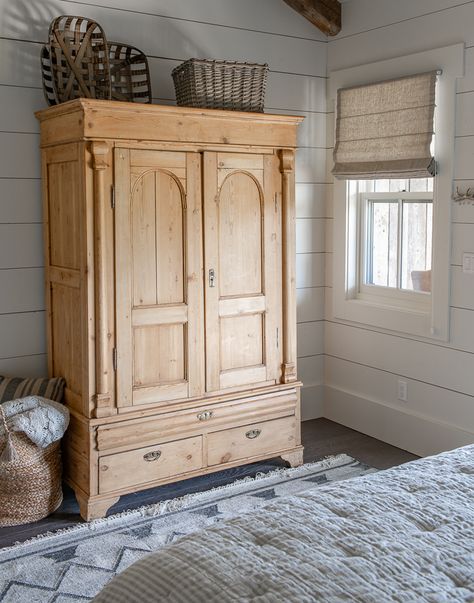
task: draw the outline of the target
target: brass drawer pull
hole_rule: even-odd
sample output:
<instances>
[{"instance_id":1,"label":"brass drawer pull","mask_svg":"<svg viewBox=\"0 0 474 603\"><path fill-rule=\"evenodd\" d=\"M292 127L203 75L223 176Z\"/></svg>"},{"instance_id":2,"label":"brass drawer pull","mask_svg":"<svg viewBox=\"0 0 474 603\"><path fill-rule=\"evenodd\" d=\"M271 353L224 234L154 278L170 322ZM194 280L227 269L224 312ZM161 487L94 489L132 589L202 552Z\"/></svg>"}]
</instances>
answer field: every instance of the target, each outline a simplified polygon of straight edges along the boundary
<instances>
[{"instance_id":1,"label":"brass drawer pull","mask_svg":"<svg viewBox=\"0 0 474 603\"><path fill-rule=\"evenodd\" d=\"M152 451L144 455L143 458L145 461L150 462L158 460L161 456L162 452L159 450L155 450L157 451Z\"/></svg>"},{"instance_id":2,"label":"brass drawer pull","mask_svg":"<svg viewBox=\"0 0 474 603\"><path fill-rule=\"evenodd\" d=\"M206 410L196 415L199 421L205 421L211 419L213 416L213 411Z\"/></svg>"},{"instance_id":3,"label":"brass drawer pull","mask_svg":"<svg viewBox=\"0 0 474 603\"><path fill-rule=\"evenodd\" d=\"M261 433L261 430L259 429L253 429L251 430L250 430L245 434L248 439L254 439L258 437Z\"/></svg>"}]
</instances>

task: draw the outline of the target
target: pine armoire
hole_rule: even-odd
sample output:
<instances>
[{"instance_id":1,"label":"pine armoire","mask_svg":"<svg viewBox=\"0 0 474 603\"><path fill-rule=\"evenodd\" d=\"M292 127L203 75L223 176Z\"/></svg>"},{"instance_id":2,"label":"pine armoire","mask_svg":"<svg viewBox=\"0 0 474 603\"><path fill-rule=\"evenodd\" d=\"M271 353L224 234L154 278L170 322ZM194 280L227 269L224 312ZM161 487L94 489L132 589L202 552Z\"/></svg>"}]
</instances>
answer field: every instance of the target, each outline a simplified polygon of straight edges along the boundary
<instances>
[{"instance_id":1,"label":"pine armoire","mask_svg":"<svg viewBox=\"0 0 474 603\"><path fill-rule=\"evenodd\" d=\"M65 399L72 416L64 446L65 474L78 499L82 516L87 520L104 516L120 495L262 459L280 456L293 466L302 463L299 394L296 357L294 154L299 117L197 109L80 99L40 111L45 237L49 375L63 376L67 383Z\"/></svg>"}]
</instances>

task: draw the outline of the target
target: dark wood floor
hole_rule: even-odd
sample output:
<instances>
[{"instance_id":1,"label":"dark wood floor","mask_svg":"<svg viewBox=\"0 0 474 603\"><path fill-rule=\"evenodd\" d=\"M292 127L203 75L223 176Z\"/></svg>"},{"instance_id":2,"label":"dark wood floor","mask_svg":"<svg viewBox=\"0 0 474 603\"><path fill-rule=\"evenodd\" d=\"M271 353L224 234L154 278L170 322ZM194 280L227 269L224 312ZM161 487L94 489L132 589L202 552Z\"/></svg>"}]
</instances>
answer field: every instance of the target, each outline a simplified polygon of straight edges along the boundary
<instances>
[{"instance_id":1,"label":"dark wood floor","mask_svg":"<svg viewBox=\"0 0 474 603\"><path fill-rule=\"evenodd\" d=\"M345 453L377 469L386 469L419 458L411 453L326 419L317 419L311 421L307 421L302 424L302 439L305 447L304 454L304 462L311 462L329 455Z\"/></svg>"},{"instance_id":2,"label":"dark wood floor","mask_svg":"<svg viewBox=\"0 0 474 603\"><path fill-rule=\"evenodd\" d=\"M304 454L304 462L313 462L330 455L345 453L375 468L384 469L418 458L412 454L343 426L326 419L316 419L302 424L302 438L305 449ZM225 484L246 476L253 476L258 472L271 470L276 467L285 465L280 458L263 463L257 463L183 481L124 496L110 509L109 514L117 513L122 511L197 492ZM22 526L0 528L0 547L9 546L18 541L23 541L45 532L70 527L82 521L78 512L78 507L72 491L66 487L64 501L58 511L42 521Z\"/></svg>"}]
</instances>

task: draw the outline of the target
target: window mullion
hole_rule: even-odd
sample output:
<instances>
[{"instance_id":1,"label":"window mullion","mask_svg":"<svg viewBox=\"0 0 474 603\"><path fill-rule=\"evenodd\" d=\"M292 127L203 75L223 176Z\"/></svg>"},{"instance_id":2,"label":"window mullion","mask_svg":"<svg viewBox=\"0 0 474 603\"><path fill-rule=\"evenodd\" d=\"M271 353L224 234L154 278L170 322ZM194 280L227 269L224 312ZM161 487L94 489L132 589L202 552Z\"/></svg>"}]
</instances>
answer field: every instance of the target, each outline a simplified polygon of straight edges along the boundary
<instances>
[{"instance_id":1,"label":"window mullion","mask_svg":"<svg viewBox=\"0 0 474 603\"><path fill-rule=\"evenodd\" d=\"M402 237L403 215L403 199L398 199L398 221L397 244L397 285L398 289L401 289L402 269Z\"/></svg>"},{"instance_id":2,"label":"window mullion","mask_svg":"<svg viewBox=\"0 0 474 603\"><path fill-rule=\"evenodd\" d=\"M359 282L363 285L372 282L373 277L372 268L373 240L373 230L372 226L373 214L373 204L367 199L365 199L362 206L361 217L361 237L360 246L362 253L362 261L359 263L361 271Z\"/></svg>"},{"instance_id":3,"label":"window mullion","mask_svg":"<svg viewBox=\"0 0 474 603\"><path fill-rule=\"evenodd\" d=\"M425 205L425 243L424 247L425 249L424 253L425 261L425 269L426 269L428 253L428 214L429 206L427 202ZM431 267L431 263L430 261L430 265Z\"/></svg>"},{"instance_id":4,"label":"window mullion","mask_svg":"<svg viewBox=\"0 0 474 603\"><path fill-rule=\"evenodd\" d=\"M391 231L391 220L390 203L388 206L388 210L387 239L387 279L386 286L389 287L390 285L390 253Z\"/></svg>"},{"instance_id":5,"label":"window mullion","mask_svg":"<svg viewBox=\"0 0 474 603\"><path fill-rule=\"evenodd\" d=\"M364 203L362 222L362 226L364 230L362 242L364 250L364 255L362 267L362 278L364 283L372 282L372 235L373 237L371 221L372 204L367 199ZM369 265L370 267L370 274L369 271Z\"/></svg>"}]
</instances>

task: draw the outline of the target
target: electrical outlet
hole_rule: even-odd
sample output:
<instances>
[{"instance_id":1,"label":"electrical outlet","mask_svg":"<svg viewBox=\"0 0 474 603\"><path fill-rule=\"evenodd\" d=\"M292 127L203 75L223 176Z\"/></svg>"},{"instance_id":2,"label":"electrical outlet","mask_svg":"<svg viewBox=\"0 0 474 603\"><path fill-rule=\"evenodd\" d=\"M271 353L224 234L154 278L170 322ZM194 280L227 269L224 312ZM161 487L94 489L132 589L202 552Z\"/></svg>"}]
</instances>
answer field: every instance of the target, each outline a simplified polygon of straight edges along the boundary
<instances>
[{"instance_id":1,"label":"electrical outlet","mask_svg":"<svg viewBox=\"0 0 474 603\"><path fill-rule=\"evenodd\" d=\"M407 402L408 398L408 391L407 382L399 379L398 382L398 399L402 401Z\"/></svg>"},{"instance_id":2,"label":"electrical outlet","mask_svg":"<svg viewBox=\"0 0 474 603\"><path fill-rule=\"evenodd\" d=\"M464 252L462 258L462 271L463 273L474 274L474 253L468 253Z\"/></svg>"}]
</instances>

